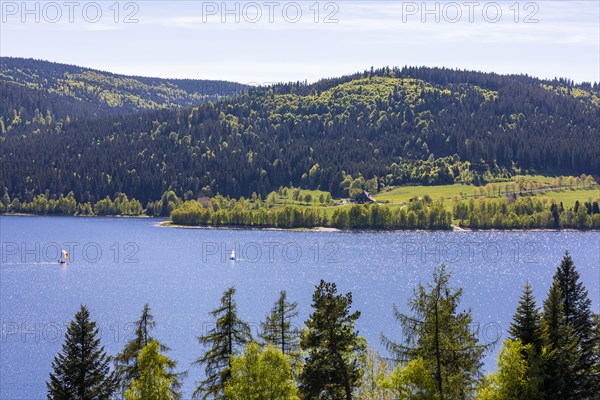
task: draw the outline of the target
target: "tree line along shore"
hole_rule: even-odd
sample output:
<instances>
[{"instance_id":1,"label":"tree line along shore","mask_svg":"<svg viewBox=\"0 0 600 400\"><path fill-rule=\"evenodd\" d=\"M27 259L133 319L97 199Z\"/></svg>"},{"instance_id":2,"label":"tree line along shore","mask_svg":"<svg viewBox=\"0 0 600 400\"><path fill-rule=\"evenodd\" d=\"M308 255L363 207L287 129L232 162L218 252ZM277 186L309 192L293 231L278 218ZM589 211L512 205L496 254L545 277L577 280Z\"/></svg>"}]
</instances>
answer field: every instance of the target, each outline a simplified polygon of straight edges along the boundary
<instances>
[{"instance_id":1,"label":"tree line along shore","mask_svg":"<svg viewBox=\"0 0 600 400\"><path fill-rule=\"evenodd\" d=\"M600 230L600 197L591 197L594 185L575 189L553 189L524 181L517 184L506 184L506 192L502 194L501 185L489 185L470 188L463 193L450 196L452 188L442 186L406 188L406 192L415 194L405 200L393 190L362 198L365 191L355 191L352 198L334 200L329 192L282 187L262 199L260 195L237 199L221 196L195 198L190 192L181 198L173 190L166 191L159 200L145 204L122 193L93 202L78 203L72 193L52 199L43 194L37 195L29 202L21 202L18 198L12 199L5 193L1 199L0 214L133 216L169 217L174 225L197 226L295 229L300 228L372 229L377 230L447 230L456 227L471 229L562 229ZM447 194L435 199L426 193L428 189L434 192ZM562 201L586 196L587 200ZM557 191L548 196L549 189Z\"/></svg>"}]
</instances>

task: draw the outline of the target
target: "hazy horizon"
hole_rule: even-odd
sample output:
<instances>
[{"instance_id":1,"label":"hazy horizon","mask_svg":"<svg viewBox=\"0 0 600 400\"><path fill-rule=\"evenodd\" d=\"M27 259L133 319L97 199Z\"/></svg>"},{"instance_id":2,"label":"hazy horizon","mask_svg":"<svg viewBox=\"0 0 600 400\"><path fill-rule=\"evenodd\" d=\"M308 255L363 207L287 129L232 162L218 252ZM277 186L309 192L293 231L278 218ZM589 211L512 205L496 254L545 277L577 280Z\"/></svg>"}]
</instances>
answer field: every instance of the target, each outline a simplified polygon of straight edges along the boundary
<instances>
[{"instance_id":1,"label":"hazy horizon","mask_svg":"<svg viewBox=\"0 0 600 400\"><path fill-rule=\"evenodd\" d=\"M226 79L216 78L202 78L163 76L145 75L124 73L83 65L62 63L58 61L28 57L1 56L4 58L9 58L28 59L32 60L73 66L122 76L143 78L173 80L204 80L225 81L237 84L245 85L262 84L271 84L301 82L306 81L303 79L299 79L280 81L254 82L256 81L245 82L231 81ZM426 68L444 68L454 70L460 70L488 74L497 74L502 76L519 75L527 75L535 79L545 80L562 79L574 80L575 84L588 83L600 83L600 81L576 81L568 76L558 76L550 78L535 76L526 72L518 73L499 73L495 71L487 71L458 68L453 68L445 66L411 65L405 67ZM339 75L333 76L324 76L315 80L306 80L309 84L317 82L324 79L337 78L362 72L371 68L370 67L359 70L353 71L348 71ZM392 68L397 67L402 69L405 65L388 65L386 66L371 66L375 69L383 68L387 67Z\"/></svg>"},{"instance_id":2,"label":"hazy horizon","mask_svg":"<svg viewBox=\"0 0 600 400\"><path fill-rule=\"evenodd\" d=\"M304 81L313 82L323 78L342 76L374 67L409 66L441 67L505 74L525 74L542 79L567 78L576 82L600 82L600 3L594 1L482 2L367 2L353 1L325 2L171 2L167 4L149 1L120 3L82 3L72 10L63 3L43 2L2 2L2 19L0 41L3 56L34 58L112 72L118 74L179 79L207 79L249 83Z\"/></svg>"}]
</instances>

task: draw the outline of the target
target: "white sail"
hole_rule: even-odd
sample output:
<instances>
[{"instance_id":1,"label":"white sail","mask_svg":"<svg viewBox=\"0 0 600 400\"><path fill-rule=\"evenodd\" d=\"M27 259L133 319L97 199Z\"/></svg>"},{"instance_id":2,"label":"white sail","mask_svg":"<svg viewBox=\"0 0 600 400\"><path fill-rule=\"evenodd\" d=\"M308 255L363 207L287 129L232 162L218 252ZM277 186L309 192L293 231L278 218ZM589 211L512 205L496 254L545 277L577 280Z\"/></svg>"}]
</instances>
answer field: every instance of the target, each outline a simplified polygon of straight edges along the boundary
<instances>
[{"instance_id":1,"label":"white sail","mask_svg":"<svg viewBox=\"0 0 600 400\"><path fill-rule=\"evenodd\" d=\"M61 256L58 260L58 263L62 264L66 264L68 261L69 257L69 253L65 250L63 250L65 249L61 250Z\"/></svg>"}]
</instances>

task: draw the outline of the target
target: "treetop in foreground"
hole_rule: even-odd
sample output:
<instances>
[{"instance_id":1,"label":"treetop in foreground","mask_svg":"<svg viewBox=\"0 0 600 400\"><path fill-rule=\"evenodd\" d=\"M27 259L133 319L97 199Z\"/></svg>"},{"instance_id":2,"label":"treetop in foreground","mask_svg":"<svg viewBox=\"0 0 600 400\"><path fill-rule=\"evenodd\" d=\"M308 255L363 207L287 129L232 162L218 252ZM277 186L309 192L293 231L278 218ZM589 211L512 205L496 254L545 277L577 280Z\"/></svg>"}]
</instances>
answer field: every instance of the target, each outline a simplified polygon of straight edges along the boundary
<instances>
[{"instance_id":1,"label":"treetop in foreground","mask_svg":"<svg viewBox=\"0 0 600 400\"><path fill-rule=\"evenodd\" d=\"M231 287L224 292L219 306L209 314L215 318L215 326L206 333L198 338L199 343L207 349L202 357L194 362L198 365L205 365L205 379L201 381L193 394L194 398L210 399L214 398L225 399L224 390L231 377L231 370L233 357L240 353L245 345L252 340L250 329L249 325L238 317L237 304L235 300L235 288Z\"/></svg>"},{"instance_id":2,"label":"treetop in foreground","mask_svg":"<svg viewBox=\"0 0 600 400\"><path fill-rule=\"evenodd\" d=\"M117 375L110 367L111 358L105 353L104 348L100 343L99 330L94 322L90 320L90 313L86 306L82 305L68 326L61 352L54 359L52 366L53 370L47 383L48 393L48 398L52 400L110 400L117 389L118 381Z\"/></svg>"},{"instance_id":3,"label":"treetop in foreground","mask_svg":"<svg viewBox=\"0 0 600 400\"><path fill-rule=\"evenodd\" d=\"M337 284L321 281L314 291L312 307L313 311L306 323L306 329L303 331L300 344L303 351L307 352L304 367L300 376L300 392L305 399L314 399L323 398L351 400L353 392L361 376L358 354L364 350L355 327L356 322L360 316L360 311L352 311L352 293L337 294Z\"/></svg>"}]
</instances>

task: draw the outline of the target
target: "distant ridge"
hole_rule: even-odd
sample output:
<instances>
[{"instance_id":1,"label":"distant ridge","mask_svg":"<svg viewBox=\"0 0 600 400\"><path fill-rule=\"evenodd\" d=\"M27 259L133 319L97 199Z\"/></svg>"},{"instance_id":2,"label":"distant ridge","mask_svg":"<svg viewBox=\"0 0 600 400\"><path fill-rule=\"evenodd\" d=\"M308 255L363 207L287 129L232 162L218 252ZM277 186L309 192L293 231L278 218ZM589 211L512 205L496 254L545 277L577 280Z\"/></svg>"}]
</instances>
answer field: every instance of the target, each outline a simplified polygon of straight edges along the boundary
<instances>
[{"instance_id":1,"label":"distant ridge","mask_svg":"<svg viewBox=\"0 0 600 400\"><path fill-rule=\"evenodd\" d=\"M122 192L144 202L157 200L169 189L181 197L213 196L219 193L237 198L255 193L264 197L282 185L324 190L339 198L348 192L349 185L368 181L374 191L383 187L413 184L483 183L524 173L575 175L590 174L597 176L600 170L600 88L598 83L576 84L567 79L542 80L523 75L507 75L426 67L379 68L309 84L299 82L247 88L238 95L186 108L191 90L187 82L164 80L153 82L74 68L66 71L60 66L41 68L41 62L11 59L11 69L2 68L2 75L40 88L36 102L27 97L2 108L0 159L3 165L0 176L10 198L29 199L40 192L55 196L72 192L78 201L93 201ZM79 102L52 102L53 81L74 89L60 94L75 99ZM105 108L115 107L120 111L99 115ZM92 119L87 108L74 105L96 106ZM56 68L65 78L54 78ZM48 112L47 103L57 106ZM45 71L43 75L35 72L37 67Z\"/></svg>"},{"instance_id":2,"label":"distant ridge","mask_svg":"<svg viewBox=\"0 0 600 400\"><path fill-rule=\"evenodd\" d=\"M200 104L210 100L217 100L225 96L234 96L242 92L247 86L233 82L212 80L176 79L168 79L123 75L76 66L40 60L8 57L0 57L0 100L4 106L0 115L6 119L12 117L5 112L10 108L24 107L22 119L28 120L36 109L43 113L50 110L55 117L75 119L171 108L186 107Z\"/></svg>"}]
</instances>

